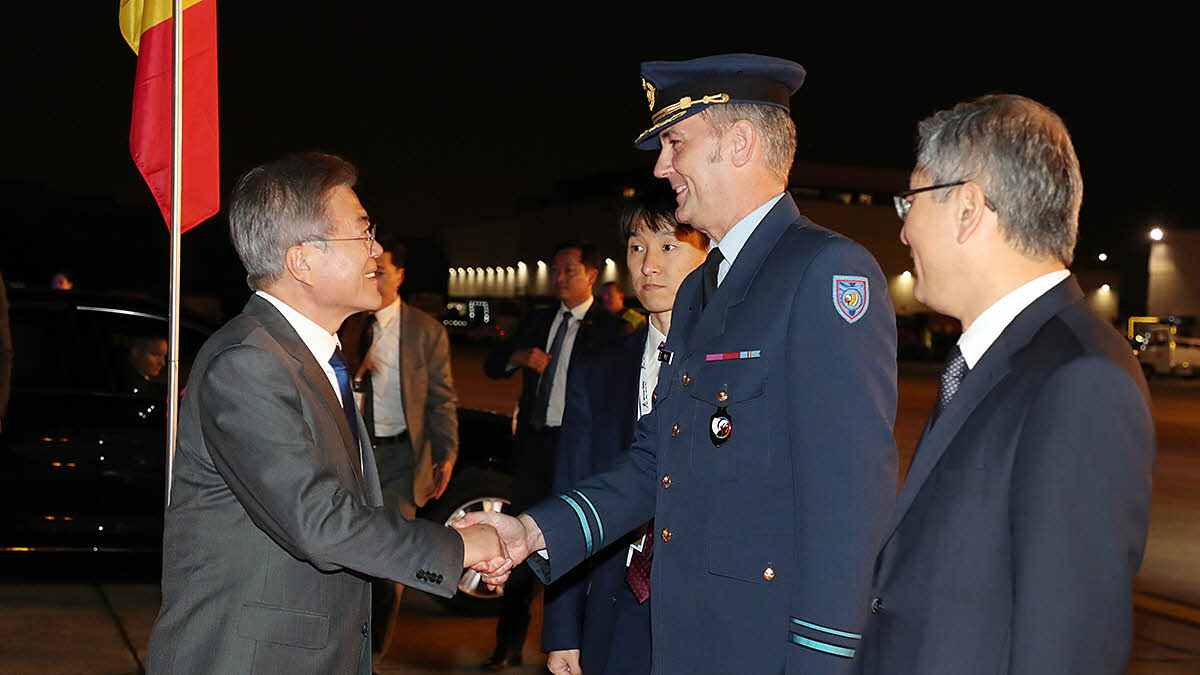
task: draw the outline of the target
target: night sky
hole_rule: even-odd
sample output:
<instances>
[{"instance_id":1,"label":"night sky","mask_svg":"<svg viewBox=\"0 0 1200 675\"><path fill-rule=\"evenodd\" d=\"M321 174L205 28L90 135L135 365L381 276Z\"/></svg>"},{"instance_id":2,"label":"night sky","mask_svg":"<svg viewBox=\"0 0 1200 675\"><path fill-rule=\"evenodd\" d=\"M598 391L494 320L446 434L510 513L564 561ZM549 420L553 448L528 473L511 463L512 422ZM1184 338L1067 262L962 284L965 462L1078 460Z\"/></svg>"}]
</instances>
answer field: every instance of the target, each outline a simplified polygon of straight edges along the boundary
<instances>
[{"instance_id":1,"label":"night sky","mask_svg":"<svg viewBox=\"0 0 1200 675\"><path fill-rule=\"evenodd\" d=\"M1013 3L988 4L985 12L947 4L912 3L883 15L847 2L844 13L759 9L749 5L650 13L644 2L635 10L557 6L552 12L458 5L417 14L367 3L219 1L219 27L223 202L236 176L255 164L292 150L319 149L344 155L362 169L360 196L376 219L414 236L511 215L520 207L561 194L564 185L650 169L654 156L632 149L632 141L649 123L637 67L640 61L746 51L791 58L808 68L808 81L792 101L801 161L909 169L917 120L938 109L983 93L1005 91L1031 96L1060 112L1072 133L1085 175L1082 244L1129 247L1151 226L1200 227L1194 98L1199 71L1192 34L1172 15L1088 15L1059 10L1017 10ZM9 32L4 41L6 90L4 187L10 215L0 237L0 269L9 281L43 286L56 269L72 270L82 287L166 290L168 241L160 216L127 151L135 56L118 33L116 1L42 4L56 11ZM185 235L184 293L242 297L242 275L219 216Z\"/></svg>"}]
</instances>

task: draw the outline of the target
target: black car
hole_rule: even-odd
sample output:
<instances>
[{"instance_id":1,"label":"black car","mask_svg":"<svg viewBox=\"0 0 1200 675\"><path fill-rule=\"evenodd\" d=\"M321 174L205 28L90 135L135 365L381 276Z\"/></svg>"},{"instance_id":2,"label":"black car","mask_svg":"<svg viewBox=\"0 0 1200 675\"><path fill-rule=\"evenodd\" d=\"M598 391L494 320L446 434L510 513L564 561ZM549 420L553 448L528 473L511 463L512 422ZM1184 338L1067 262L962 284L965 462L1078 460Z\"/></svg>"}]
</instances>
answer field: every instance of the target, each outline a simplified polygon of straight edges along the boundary
<instances>
[{"instance_id":1,"label":"black car","mask_svg":"<svg viewBox=\"0 0 1200 675\"><path fill-rule=\"evenodd\" d=\"M14 353L11 399L0 432L0 554L11 556L50 552L100 555L112 553L154 553L161 552L166 461L166 369L163 365L167 324L165 306L151 301L108 294L9 289L10 319ZM477 410L459 409L460 449L454 476L443 498L429 503L418 515L446 525L472 510L507 510L512 485L507 466L512 448L511 420L505 415ZM462 611L491 612L499 604L474 573L467 569L460 581L460 593L448 602ZM189 366L214 325L188 316L180 324L180 381L185 383Z\"/></svg>"}]
</instances>

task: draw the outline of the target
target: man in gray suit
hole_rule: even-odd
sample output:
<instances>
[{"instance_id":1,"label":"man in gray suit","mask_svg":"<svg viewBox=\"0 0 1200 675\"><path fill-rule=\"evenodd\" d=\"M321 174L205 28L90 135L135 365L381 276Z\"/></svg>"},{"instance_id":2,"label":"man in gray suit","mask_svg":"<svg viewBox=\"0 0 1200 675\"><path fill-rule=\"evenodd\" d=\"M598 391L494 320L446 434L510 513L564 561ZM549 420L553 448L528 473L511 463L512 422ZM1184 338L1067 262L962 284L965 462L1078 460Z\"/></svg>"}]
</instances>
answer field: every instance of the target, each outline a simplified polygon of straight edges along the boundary
<instances>
[{"instance_id":1,"label":"man in gray suit","mask_svg":"<svg viewBox=\"0 0 1200 675\"><path fill-rule=\"evenodd\" d=\"M196 358L182 405L170 504L165 517L162 605L150 639L147 670L152 673L370 673L370 576L386 578L444 596L452 595L462 567L503 555L494 531L453 531L428 522L410 521L383 504L377 469L365 429L353 404L350 383L335 331L349 315L381 304L375 278L379 250L370 221L352 189L357 170L339 157L308 152L265 164L244 174L233 191L229 211L231 236L254 292L244 311L211 337Z\"/></svg>"},{"instance_id":2,"label":"man in gray suit","mask_svg":"<svg viewBox=\"0 0 1200 675\"><path fill-rule=\"evenodd\" d=\"M418 508L441 496L447 487L457 456L458 437L456 397L451 370L449 340L443 324L424 312L403 302L398 293L405 279L406 247L392 236L382 233L378 239L382 252L377 261L376 282L383 301L378 311L359 313L347 319L339 332L346 356L348 371L354 374L354 388L361 400L360 407L373 447L385 504L412 519ZM404 586L385 582L375 584L373 596L374 642L376 651L384 651L389 619Z\"/></svg>"}]
</instances>

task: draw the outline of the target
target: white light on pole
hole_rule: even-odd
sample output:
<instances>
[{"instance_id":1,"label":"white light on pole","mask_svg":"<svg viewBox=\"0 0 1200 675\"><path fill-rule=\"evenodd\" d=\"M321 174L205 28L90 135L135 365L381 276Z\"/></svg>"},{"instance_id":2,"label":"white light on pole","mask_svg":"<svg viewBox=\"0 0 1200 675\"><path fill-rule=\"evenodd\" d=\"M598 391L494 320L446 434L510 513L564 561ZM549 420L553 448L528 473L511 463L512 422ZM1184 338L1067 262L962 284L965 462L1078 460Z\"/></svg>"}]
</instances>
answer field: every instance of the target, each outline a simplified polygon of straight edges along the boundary
<instances>
[{"instance_id":1,"label":"white light on pole","mask_svg":"<svg viewBox=\"0 0 1200 675\"><path fill-rule=\"evenodd\" d=\"M1157 241L1161 241L1164 236L1163 229L1156 227L1149 232L1149 236L1152 240Z\"/></svg>"},{"instance_id":2,"label":"white light on pole","mask_svg":"<svg viewBox=\"0 0 1200 675\"><path fill-rule=\"evenodd\" d=\"M1108 255L1107 254L1102 252L1098 256L1098 260L1102 262L1106 261L1108 259Z\"/></svg>"}]
</instances>

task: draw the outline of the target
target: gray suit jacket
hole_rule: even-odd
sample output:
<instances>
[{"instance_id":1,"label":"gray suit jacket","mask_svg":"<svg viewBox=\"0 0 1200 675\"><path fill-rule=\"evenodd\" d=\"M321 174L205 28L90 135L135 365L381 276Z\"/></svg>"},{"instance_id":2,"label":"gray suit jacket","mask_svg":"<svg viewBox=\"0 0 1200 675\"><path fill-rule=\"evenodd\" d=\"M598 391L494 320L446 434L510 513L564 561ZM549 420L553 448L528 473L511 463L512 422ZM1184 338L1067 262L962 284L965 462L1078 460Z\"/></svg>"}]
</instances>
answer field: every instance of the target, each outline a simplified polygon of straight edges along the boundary
<instances>
[{"instance_id":1,"label":"gray suit jacket","mask_svg":"<svg viewBox=\"0 0 1200 675\"><path fill-rule=\"evenodd\" d=\"M451 369L449 340L444 326L430 315L401 301L399 306L401 383L399 392L414 453L414 474L413 495L416 506L423 506L427 501L424 497L433 485L433 464L456 460L458 451L457 400ZM371 343L372 313L361 313L347 319L339 333L350 372L358 374ZM360 374L365 399L364 419L369 430L373 433L373 389L369 369Z\"/></svg>"},{"instance_id":2,"label":"gray suit jacket","mask_svg":"<svg viewBox=\"0 0 1200 675\"><path fill-rule=\"evenodd\" d=\"M289 323L269 302L255 295L241 314L208 339L196 359L181 408L171 502L165 517L162 605L150 639L147 670L152 673L370 673L370 585L364 576L381 577L444 596L452 595L461 567L463 548L459 534L426 521L407 521L395 511L382 507L378 476L360 419L358 447L328 378Z\"/></svg>"}]
</instances>

